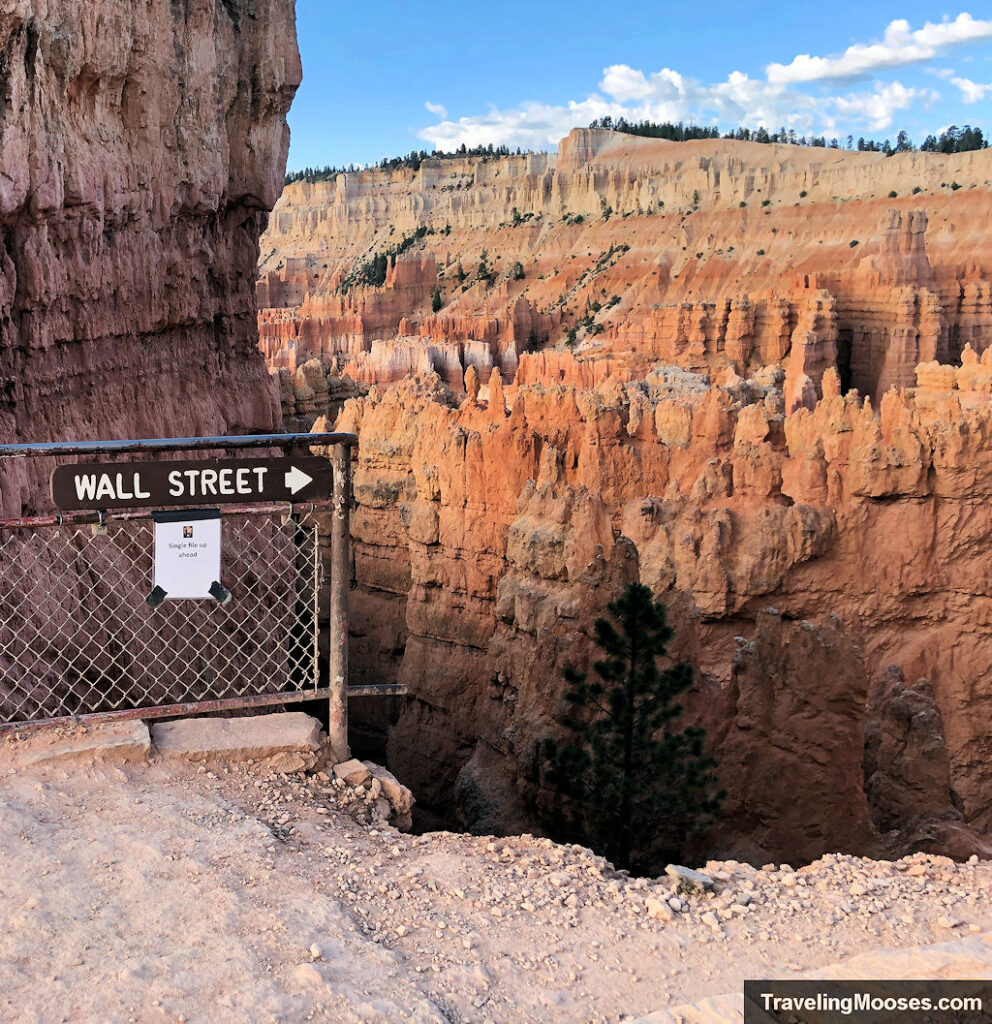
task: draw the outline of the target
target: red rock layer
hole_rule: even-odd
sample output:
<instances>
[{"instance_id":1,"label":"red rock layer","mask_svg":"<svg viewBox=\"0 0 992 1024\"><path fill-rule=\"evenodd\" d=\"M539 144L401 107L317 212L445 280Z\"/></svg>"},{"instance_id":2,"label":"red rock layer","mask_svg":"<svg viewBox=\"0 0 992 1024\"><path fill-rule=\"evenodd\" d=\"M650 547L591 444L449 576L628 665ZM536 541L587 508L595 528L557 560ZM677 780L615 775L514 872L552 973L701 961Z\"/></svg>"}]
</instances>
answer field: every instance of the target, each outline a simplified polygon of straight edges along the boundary
<instances>
[{"instance_id":1,"label":"red rock layer","mask_svg":"<svg viewBox=\"0 0 992 1024\"><path fill-rule=\"evenodd\" d=\"M675 652L697 668L692 714L706 725L730 795L715 843L740 856L812 858L827 850L880 851L928 843L958 852L981 847L976 835L992 824L992 640L989 597L992 404L985 392L926 388L885 394L878 415L854 393L842 395L836 370L827 370L820 384L827 397L787 413L785 373L771 369L748 382L729 372L715 386L699 375L669 367L632 382L607 378L596 388L530 385L506 390L494 373L487 403L470 397L459 403L436 376L406 381L347 403L337 425L361 436L355 480L355 670L371 678L402 680L413 694L389 729L390 761L428 807L452 809L453 794L507 828L533 823L538 743L554 731L565 663L588 663L592 622L627 579L641 579L671 606L678 633ZM894 664L907 680L929 680L917 701L931 700L926 737L900 719L898 686L872 683ZM885 753L909 742L931 750L929 766L904 764ZM905 812L920 791L919 814Z\"/></svg>"},{"instance_id":2,"label":"red rock layer","mask_svg":"<svg viewBox=\"0 0 992 1024\"><path fill-rule=\"evenodd\" d=\"M260 4L214 0L189 5L159 0L117 3L20 0L0 11L0 68L4 68L0 104L0 350L0 436L5 442L211 434L273 428L279 424L279 410L259 352L252 285L260 231L279 192L289 139L285 116L301 75L291 0ZM49 467L0 464L0 486L4 514L45 505Z\"/></svg>"}]
</instances>

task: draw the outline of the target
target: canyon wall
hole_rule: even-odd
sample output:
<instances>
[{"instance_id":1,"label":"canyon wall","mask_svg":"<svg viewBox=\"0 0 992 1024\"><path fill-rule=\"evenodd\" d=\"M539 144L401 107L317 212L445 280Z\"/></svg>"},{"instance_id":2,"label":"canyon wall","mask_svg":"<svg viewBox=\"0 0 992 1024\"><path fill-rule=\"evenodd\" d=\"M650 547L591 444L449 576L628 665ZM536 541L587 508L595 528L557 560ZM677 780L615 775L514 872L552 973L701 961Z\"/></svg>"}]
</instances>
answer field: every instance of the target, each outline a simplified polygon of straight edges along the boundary
<instances>
[{"instance_id":1,"label":"canyon wall","mask_svg":"<svg viewBox=\"0 0 992 1024\"><path fill-rule=\"evenodd\" d=\"M992 642L989 638L992 390L992 153L893 155L716 141L676 144L579 129L552 155L424 161L418 170L366 171L286 189L263 239L258 287L261 343L287 413L303 424L323 413L360 437L356 477L353 669L362 681L402 681L410 688L406 701L352 708L358 734L386 744L391 765L416 791L423 811L479 830L532 829L548 796L540 768L540 743L559 729L565 664L589 665L593 621L628 580L642 580L669 606L677 634L674 653L696 669L688 716L706 727L729 795L709 849L753 860L807 860L829 850L884 854L921 847L959 854L988 849L992 812Z\"/></svg>"},{"instance_id":2,"label":"canyon wall","mask_svg":"<svg viewBox=\"0 0 992 1024\"><path fill-rule=\"evenodd\" d=\"M260 231L280 192L288 145L287 112L301 76L292 0L154 0L133 2L13 0L0 11L0 436L6 442L236 433L278 427L281 414L259 352L253 290ZM49 466L0 465L0 494L5 515L45 507Z\"/></svg>"},{"instance_id":3,"label":"canyon wall","mask_svg":"<svg viewBox=\"0 0 992 1024\"><path fill-rule=\"evenodd\" d=\"M317 359L335 389L341 382L392 384L407 372L432 368L460 391L459 371L481 362L499 367L505 383L548 379L546 365L566 343L579 360L576 383L641 376L659 361L698 370L732 368L744 377L772 361L786 366L789 409L815 402L823 370L836 364L843 383L878 401L891 386L910 386L918 362L956 360L967 343L980 353L992 342L992 269L987 240L992 229L992 150L950 155L911 152L894 155L714 140L678 144L579 128L563 141L557 154L425 160L417 169L367 170L286 188L263 239L258 288L261 345L273 372Z\"/></svg>"},{"instance_id":4,"label":"canyon wall","mask_svg":"<svg viewBox=\"0 0 992 1024\"><path fill-rule=\"evenodd\" d=\"M990 509L992 501L992 360L972 356L965 387L923 387L888 393L878 415L830 369L815 407L786 412L781 368L745 381L729 371L717 383L677 368L590 389L536 384L505 389L494 370L487 401L456 398L435 373L349 400L336 425L361 436L355 480L354 661L358 674L407 683L411 694L387 724L390 762L430 810L460 810L467 825L489 829L534 827L533 807L540 803L539 747L562 711L562 668L591 660L591 623L628 580L640 579L670 606L678 635L672 652L696 668L691 717L705 725L729 795L714 842L728 854L755 859L812 858L830 849L883 853L921 845L961 854L981 848L992 819L992 674Z\"/></svg>"}]
</instances>

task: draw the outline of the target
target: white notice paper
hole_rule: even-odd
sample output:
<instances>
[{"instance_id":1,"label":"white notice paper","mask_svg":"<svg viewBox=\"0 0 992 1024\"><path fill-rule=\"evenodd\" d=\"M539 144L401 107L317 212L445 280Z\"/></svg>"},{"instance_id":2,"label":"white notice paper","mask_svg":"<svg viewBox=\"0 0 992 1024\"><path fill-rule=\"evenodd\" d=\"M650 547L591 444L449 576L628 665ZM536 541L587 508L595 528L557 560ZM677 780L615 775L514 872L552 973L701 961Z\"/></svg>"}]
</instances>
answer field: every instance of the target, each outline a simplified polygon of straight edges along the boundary
<instances>
[{"instance_id":1,"label":"white notice paper","mask_svg":"<svg viewBox=\"0 0 992 1024\"><path fill-rule=\"evenodd\" d=\"M220 580L221 562L221 518L217 517L170 521L155 521L154 585L165 591L166 599L211 599L209 589L214 582Z\"/></svg>"}]
</instances>

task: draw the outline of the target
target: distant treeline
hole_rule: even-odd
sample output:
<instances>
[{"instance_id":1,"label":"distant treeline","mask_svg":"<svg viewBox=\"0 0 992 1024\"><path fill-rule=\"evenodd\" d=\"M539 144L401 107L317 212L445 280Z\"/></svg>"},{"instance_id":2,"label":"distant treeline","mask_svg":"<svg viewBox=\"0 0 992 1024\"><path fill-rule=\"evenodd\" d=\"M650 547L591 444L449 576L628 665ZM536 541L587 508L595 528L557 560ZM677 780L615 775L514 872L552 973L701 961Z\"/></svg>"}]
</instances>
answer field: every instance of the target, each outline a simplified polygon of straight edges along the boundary
<instances>
[{"instance_id":1,"label":"distant treeline","mask_svg":"<svg viewBox=\"0 0 992 1024\"><path fill-rule=\"evenodd\" d=\"M286 185L299 181L314 182L329 180L341 173L353 173L366 169L394 170L400 168L406 168L417 171L426 159L454 159L466 157L478 157L484 160L512 155L514 153L508 146L478 146L469 148L463 144L455 150L450 152L435 149L430 152L425 150L413 151L404 156L385 158L369 168L360 167L353 164L338 167L328 165L321 168L308 167L302 170L288 173L285 178ZM521 155L522 151L519 147L514 151L516 155Z\"/></svg>"},{"instance_id":2,"label":"distant treeline","mask_svg":"<svg viewBox=\"0 0 992 1024\"><path fill-rule=\"evenodd\" d=\"M723 139L876 152L891 154L916 150L948 154L988 148L989 142L981 128L951 126L937 136L930 134L917 148L906 131L899 131L894 143L887 139L881 141L848 135L845 140L820 136L804 136L784 127L769 133L763 126L756 129L741 127L722 134L718 127L679 122L628 121L608 116L592 121L589 128L609 130L631 135L665 139L671 141L689 141L705 139ZM412 151L405 156L386 158L373 165L373 169L392 170L405 167L417 172L426 159L441 160L474 157L484 160L523 153L519 147L514 151L504 145L467 147L463 144L454 151ZM304 180L311 183L329 180L341 173L354 173L365 168L350 164L346 166L309 167L285 174L285 185Z\"/></svg>"},{"instance_id":3,"label":"distant treeline","mask_svg":"<svg viewBox=\"0 0 992 1024\"><path fill-rule=\"evenodd\" d=\"M607 116L590 123L590 128L616 131L625 134L679 141L722 138L761 143L773 143L875 152L882 152L888 155L916 150L948 154L987 148L989 144L981 128L951 126L938 136L928 135L917 148L905 130L898 133L894 144L888 139L881 141L860 137L855 141L853 135L848 135L844 143L836 137L828 141L825 136L804 136L784 127L769 133L763 126L753 130L744 126L722 134L717 127L692 124L648 121L630 122L623 118L615 119Z\"/></svg>"}]
</instances>

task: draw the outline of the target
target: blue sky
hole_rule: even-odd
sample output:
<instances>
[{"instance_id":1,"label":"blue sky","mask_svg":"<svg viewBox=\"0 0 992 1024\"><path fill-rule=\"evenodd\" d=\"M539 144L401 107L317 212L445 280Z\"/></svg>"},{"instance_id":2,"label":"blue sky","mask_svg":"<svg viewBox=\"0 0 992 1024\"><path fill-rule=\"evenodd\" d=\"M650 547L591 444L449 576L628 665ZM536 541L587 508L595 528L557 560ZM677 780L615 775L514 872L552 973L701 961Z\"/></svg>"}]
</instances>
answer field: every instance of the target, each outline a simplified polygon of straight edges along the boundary
<instances>
[{"instance_id":1,"label":"blue sky","mask_svg":"<svg viewBox=\"0 0 992 1024\"><path fill-rule=\"evenodd\" d=\"M322 0L297 0L297 23L305 76L289 117L293 135L288 168L366 163L415 150L490 143L548 149L571 128L605 114L714 123L725 129L742 123L836 136L892 137L904 127L916 141L950 124L973 124L992 130L992 13L968 6L943 9L924 2L750 4L717 0L675 5L629 0L623 3L502 0L498 3L447 0L335 4Z\"/></svg>"}]
</instances>

